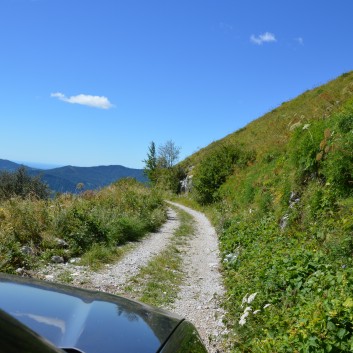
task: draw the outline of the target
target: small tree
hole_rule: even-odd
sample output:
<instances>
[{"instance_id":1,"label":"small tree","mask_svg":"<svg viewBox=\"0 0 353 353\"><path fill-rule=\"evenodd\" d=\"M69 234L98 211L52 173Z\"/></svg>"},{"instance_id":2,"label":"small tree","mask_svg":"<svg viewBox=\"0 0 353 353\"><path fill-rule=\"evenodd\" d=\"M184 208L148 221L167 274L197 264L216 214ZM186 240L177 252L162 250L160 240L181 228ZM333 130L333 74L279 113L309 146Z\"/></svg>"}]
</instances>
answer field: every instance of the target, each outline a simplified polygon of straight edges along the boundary
<instances>
[{"instance_id":1,"label":"small tree","mask_svg":"<svg viewBox=\"0 0 353 353\"><path fill-rule=\"evenodd\" d=\"M147 154L147 159L143 160L145 164L144 172L147 177L148 177L150 181L154 183L156 180L157 159L156 152L155 143L152 141L150 144L148 153Z\"/></svg>"},{"instance_id":2,"label":"small tree","mask_svg":"<svg viewBox=\"0 0 353 353\"><path fill-rule=\"evenodd\" d=\"M173 141L169 139L165 144L160 146L158 150L159 153L158 158L158 164L163 168L172 168L177 161L178 161L180 153L180 147L177 147Z\"/></svg>"},{"instance_id":3,"label":"small tree","mask_svg":"<svg viewBox=\"0 0 353 353\"><path fill-rule=\"evenodd\" d=\"M159 188L170 190L174 192L178 191L179 182L179 178L181 174L181 167L177 168L175 165L179 157L180 151L180 147L177 147L173 141L169 140L158 148L158 154L156 154L156 147L154 142L151 142L147 155L147 158L143 161L145 164L144 172L145 174L153 184L158 184Z\"/></svg>"}]
</instances>

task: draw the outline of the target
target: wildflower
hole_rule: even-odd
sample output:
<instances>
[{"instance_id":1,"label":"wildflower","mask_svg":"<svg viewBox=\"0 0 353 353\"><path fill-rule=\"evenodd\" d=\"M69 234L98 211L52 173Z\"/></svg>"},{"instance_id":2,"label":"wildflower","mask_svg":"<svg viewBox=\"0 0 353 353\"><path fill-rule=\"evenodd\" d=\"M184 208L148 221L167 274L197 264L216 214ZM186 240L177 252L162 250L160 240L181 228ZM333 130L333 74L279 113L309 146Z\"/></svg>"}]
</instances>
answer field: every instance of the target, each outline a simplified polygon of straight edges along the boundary
<instances>
[{"instance_id":1,"label":"wildflower","mask_svg":"<svg viewBox=\"0 0 353 353\"><path fill-rule=\"evenodd\" d=\"M230 253L226 255L224 259L224 263L234 264L236 261L239 254L237 253Z\"/></svg>"},{"instance_id":2,"label":"wildflower","mask_svg":"<svg viewBox=\"0 0 353 353\"><path fill-rule=\"evenodd\" d=\"M256 310L252 313L255 315L261 311L262 310Z\"/></svg>"},{"instance_id":3,"label":"wildflower","mask_svg":"<svg viewBox=\"0 0 353 353\"><path fill-rule=\"evenodd\" d=\"M247 309L249 308L250 310L248 311L244 311L244 312L239 321L239 325L243 326L246 322L246 318L248 317L249 313L249 311L251 311L251 308L248 307Z\"/></svg>"},{"instance_id":4,"label":"wildflower","mask_svg":"<svg viewBox=\"0 0 353 353\"><path fill-rule=\"evenodd\" d=\"M246 322L246 320L247 319L243 318L243 315L239 321L239 325L243 326Z\"/></svg>"},{"instance_id":5,"label":"wildflower","mask_svg":"<svg viewBox=\"0 0 353 353\"><path fill-rule=\"evenodd\" d=\"M247 313L253 310L252 309L251 307L246 307L244 311L244 313Z\"/></svg>"},{"instance_id":6,"label":"wildflower","mask_svg":"<svg viewBox=\"0 0 353 353\"><path fill-rule=\"evenodd\" d=\"M255 298L257 294L257 292L252 294L248 297L247 302L249 305Z\"/></svg>"},{"instance_id":7,"label":"wildflower","mask_svg":"<svg viewBox=\"0 0 353 353\"><path fill-rule=\"evenodd\" d=\"M241 308L243 308L243 306L246 302L247 304L248 297L248 293L243 297L242 301Z\"/></svg>"},{"instance_id":8,"label":"wildflower","mask_svg":"<svg viewBox=\"0 0 353 353\"><path fill-rule=\"evenodd\" d=\"M269 307L271 304L266 304L263 308L265 309Z\"/></svg>"}]
</instances>

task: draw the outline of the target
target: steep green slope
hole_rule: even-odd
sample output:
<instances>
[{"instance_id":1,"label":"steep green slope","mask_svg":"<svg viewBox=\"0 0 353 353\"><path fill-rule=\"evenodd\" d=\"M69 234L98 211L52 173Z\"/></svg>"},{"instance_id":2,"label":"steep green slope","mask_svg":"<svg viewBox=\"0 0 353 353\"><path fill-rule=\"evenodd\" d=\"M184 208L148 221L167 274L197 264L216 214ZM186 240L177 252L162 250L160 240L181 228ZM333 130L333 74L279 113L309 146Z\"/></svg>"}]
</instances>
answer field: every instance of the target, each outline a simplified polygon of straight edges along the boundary
<instances>
[{"instance_id":1,"label":"steep green slope","mask_svg":"<svg viewBox=\"0 0 353 353\"><path fill-rule=\"evenodd\" d=\"M232 346L233 352L349 352L353 350L353 105L353 73L349 72L322 86L306 92L297 98L286 103L240 130L203 149L183 162L183 166L193 166L193 197L206 206L219 230L227 294L226 306L229 312L229 324L233 329Z\"/></svg>"},{"instance_id":2,"label":"steep green slope","mask_svg":"<svg viewBox=\"0 0 353 353\"><path fill-rule=\"evenodd\" d=\"M352 97L353 93L353 71L342 75L338 78L322 86L307 91L293 100L284 103L280 106L244 127L220 140L216 141L187 158L183 163L187 165L194 165L212 150L218 146L225 143L232 143L243 144L246 148L256 150L258 157L262 157L266 153L283 149L288 141L292 126L298 123L306 124L310 121L322 119L329 116L334 112L340 109L344 103Z\"/></svg>"}]
</instances>

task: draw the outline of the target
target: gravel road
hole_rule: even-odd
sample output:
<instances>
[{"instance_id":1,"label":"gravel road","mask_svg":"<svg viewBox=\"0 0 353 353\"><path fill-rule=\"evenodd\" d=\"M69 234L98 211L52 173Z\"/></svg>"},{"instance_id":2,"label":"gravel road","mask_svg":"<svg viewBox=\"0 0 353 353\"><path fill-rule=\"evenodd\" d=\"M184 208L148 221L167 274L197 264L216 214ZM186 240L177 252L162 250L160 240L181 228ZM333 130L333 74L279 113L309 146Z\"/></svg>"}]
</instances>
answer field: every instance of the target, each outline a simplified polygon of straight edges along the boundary
<instances>
[{"instance_id":1,"label":"gravel road","mask_svg":"<svg viewBox=\"0 0 353 353\"><path fill-rule=\"evenodd\" d=\"M221 299L224 294L224 290L221 275L219 271L220 267L219 259L218 240L216 232L204 214L181 205L175 203L171 203L192 215L195 222L195 234L186 246L184 258L184 269L186 279L181 287L178 298L168 309L173 311L186 318L196 326L207 348L210 353L222 352L221 345L222 334L226 333L222 320L224 312L220 305Z\"/></svg>"},{"instance_id":2,"label":"gravel road","mask_svg":"<svg viewBox=\"0 0 353 353\"><path fill-rule=\"evenodd\" d=\"M185 279L180 289L177 300L171 305L165 308L185 317L195 325L207 348L210 353L223 352L221 345L222 335L227 332L222 322L224 313L220 305L221 299L224 293L221 276L219 270L220 266L219 262L218 241L216 233L207 218L201 213L181 205L170 202L174 206L178 207L192 215L195 223L195 233L180 251L183 255L183 271L185 275ZM35 276L52 281L61 281L69 276L72 285L97 290L109 292L115 294L124 293L124 287L132 277L136 275L142 267L146 265L150 259L161 251L169 244L169 240L180 224L176 213L172 208L168 208L167 222L160 228L158 232L152 233L136 245L117 263L106 265L104 269L95 273L85 266L79 266L74 263L58 264L50 264L39 271Z\"/></svg>"}]
</instances>

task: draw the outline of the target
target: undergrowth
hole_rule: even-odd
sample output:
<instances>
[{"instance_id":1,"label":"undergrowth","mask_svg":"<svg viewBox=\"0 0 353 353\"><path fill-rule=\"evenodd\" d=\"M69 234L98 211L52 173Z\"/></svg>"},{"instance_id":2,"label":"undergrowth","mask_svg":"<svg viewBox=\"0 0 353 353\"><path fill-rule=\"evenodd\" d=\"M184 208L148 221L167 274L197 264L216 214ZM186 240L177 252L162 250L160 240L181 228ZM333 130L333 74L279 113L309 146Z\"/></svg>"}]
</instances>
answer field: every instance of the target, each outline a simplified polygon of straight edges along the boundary
<instances>
[{"instance_id":1,"label":"undergrowth","mask_svg":"<svg viewBox=\"0 0 353 353\"><path fill-rule=\"evenodd\" d=\"M29 197L24 198L14 197L0 202L0 271L13 273L18 268L30 269L39 264L41 259L49 262L53 255L61 256L64 260L86 254L83 259L87 263L105 262L118 255L117 246L140 239L144 234L156 229L164 222L166 215L162 195L157 190L148 188L132 179L123 179L108 187L96 192L88 191L78 195L66 194L60 195L53 199L41 200Z\"/></svg>"}]
</instances>

